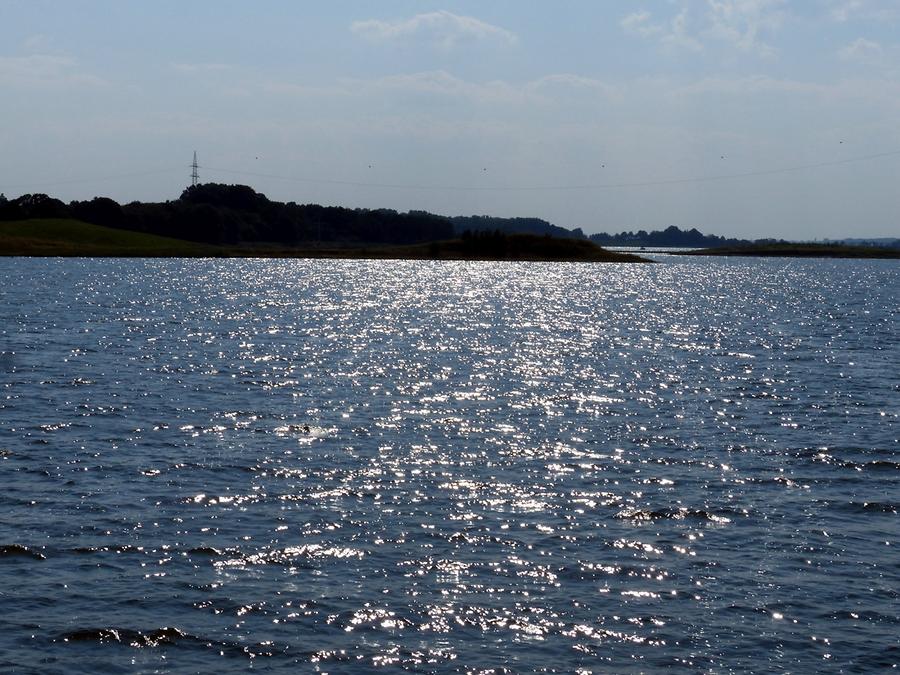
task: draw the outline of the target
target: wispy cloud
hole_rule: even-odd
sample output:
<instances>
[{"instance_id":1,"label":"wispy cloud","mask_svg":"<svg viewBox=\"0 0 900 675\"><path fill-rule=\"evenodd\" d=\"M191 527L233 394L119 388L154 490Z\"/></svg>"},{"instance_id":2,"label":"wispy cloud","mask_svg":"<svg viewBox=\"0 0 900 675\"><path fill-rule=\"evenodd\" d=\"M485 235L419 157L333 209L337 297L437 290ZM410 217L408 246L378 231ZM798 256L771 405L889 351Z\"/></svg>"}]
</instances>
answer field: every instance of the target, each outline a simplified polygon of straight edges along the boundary
<instances>
[{"instance_id":1,"label":"wispy cloud","mask_svg":"<svg viewBox=\"0 0 900 675\"><path fill-rule=\"evenodd\" d=\"M689 34L689 23L688 10L684 9L667 22L654 22L651 14L645 10L638 11L624 17L620 23L626 33L650 39L657 39L665 46L686 49L690 51L701 51L703 47L700 42Z\"/></svg>"},{"instance_id":2,"label":"wispy cloud","mask_svg":"<svg viewBox=\"0 0 900 675\"><path fill-rule=\"evenodd\" d=\"M560 91L577 92L581 91L596 94L608 100L617 100L620 96L618 89L607 83L596 79L569 73L547 75L524 85L526 90L538 93L542 93L546 91L551 91L555 93Z\"/></svg>"},{"instance_id":3,"label":"wispy cloud","mask_svg":"<svg viewBox=\"0 0 900 675\"><path fill-rule=\"evenodd\" d=\"M764 40L763 36L777 32L782 27L785 17L784 0L708 0L709 11L708 16L710 27L708 31L709 36L734 44L743 51L758 53L763 56L771 56L776 52L775 48Z\"/></svg>"},{"instance_id":4,"label":"wispy cloud","mask_svg":"<svg viewBox=\"0 0 900 675\"><path fill-rule=\"evenodd\" d=\"M840 0L834 3L829 12L829 15L832 20L843 23L847 21L864 7L862 0Z\"/></svg>"},{"instance_id":5,"label":"wispy cloud","mask_svg":"<svg viewBox=\"0 0 900 675\"><path fill-rule=\"evenodd\" d=\"M688 49L692 51L701 51L703 48L700 42L689 34L689 26L687 10L685 9L680 12L671 20L668 33L662 39L662 43Z\"/></svg>"},{"instance_id":6,"label":"wispy cloud","mask_svg":"<svg viewBox=\"0 0 900 675\"><path fill-rule=\"evenodd\" d=\"M698 52L703 50L703 45L689 33L690 20L686 7L668 21L654 21L652 14L644 9L625 16L620 23L626 33L647 39L656 39L665 47Z\"/></svg>"},{"instance_id":7,"label":"wispy cloud","mask_svg":"<svg viewBox=\"0 0 900 675\"><path fill-rule=\"evenodd\" d=\"M410 18L391 21L375 19L354 22L351 26L351 31L372 41L387 42L415 38L423 38L442 48L451 48L463 42L488 41L509 45L517 42L517 37L510 31L469 16L461 16L445 10L419 14Z\"/></svg>"},{"instance_id":8,"label":"wispy cloud","mask_svg":"<svg viewBox=\"0 0 900 675\"><path fill-rule=\"evenodd\" d=\"M81 86L98 86L106 84L103 78L81 71L76 60L68 56L37 54L24 56L0 56L0 84L42 88Z\"/></svg>"},{"instance_id":9,"label":"wispy cloud","mask_svg":"<svg viewBox=\"0 0 900 675\"><path fill-rule=\"evenodd\" d=\"M841 60L861 63L866 64L876 64L881 62L884 55L884 50L878 42L873 41L860 37L842 48L838 51L838 55Z\"/></svg>"},{"instance_id":10,"label":"wispy cloud","mask_svg":"<svg viewBox=\"0 0 900 675\"><path fill-rule=\"evenodd\" d=\"M585 96L601 102L618 101L620 94L616 88L600 80L569 73L552 74L524 82L512 82L504 80L494 80L481 82L466 80L444 70L436 70L394 75L366 80L343 80L333 88L316 92L324 95L359 96L391 91L391 98L426 95L486 105L520 105L525 103L566 104L576 98ZM276 89L284 94L307 93L313 90L303 87L281 86ZM271 84L268 89L275 92Z\"/></svg>"},{"instance_id":11,"label":"wispy cloud","mask_svg":"<svg viewBox=\"0 0 900 675\"><path fill-rule=\"evenodd\" d=\"M648 39L658 40L662 46L686 49L690 51L701 51L704 47L704 42L713 41L723 44L735 45L740 51L755 53L762 56L772 56L777 50L763 38L767 35L777 32L784 22L785 13L783 7L786 0L706 0L704 11L698 11L692 17L685 2L672 17L656 19L650 12L643 10L626 15L620 22L626 33Z\"/></svg>"},{"instance_id":12,"label":"wispy cloud","mask_svg":"<svg viewBox=\"0 0 900 675\"><path fill-rule=\"evenodd\" d=\"M897 22L900 18L900 5L895 1L890 1L886 3L869 0L832 0L828 15L831 20L840 23L858 20L884 22Z\"/></svg>"},{"instance_id":13,"label":"wispy cloud","mask_svg":"<svg viewBox=\"0 0 900 675\"><path fill-rule=\"evenodd\" d=\"M626 33L647 38L663 34L665 29L662 25L653 23L651 13L645 10L641 10L627 15L621 20L620 24Z\"/></svg>"}]
</instances>

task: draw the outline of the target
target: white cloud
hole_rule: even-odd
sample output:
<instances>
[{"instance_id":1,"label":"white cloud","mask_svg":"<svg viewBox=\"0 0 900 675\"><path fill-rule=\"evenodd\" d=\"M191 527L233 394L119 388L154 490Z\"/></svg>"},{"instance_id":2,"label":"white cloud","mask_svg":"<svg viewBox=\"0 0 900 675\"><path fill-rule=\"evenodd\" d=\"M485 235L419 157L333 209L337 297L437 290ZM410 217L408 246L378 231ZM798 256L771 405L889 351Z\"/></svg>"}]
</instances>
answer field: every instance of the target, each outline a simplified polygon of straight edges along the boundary
<instances>
[{"instance_id":1,"label":"white cloud","mask_svg":"<svg viewBox=\"0 0 900 675\"><path fill-rule=\"evenodd\" d=\"M654 23L649 12L642 10L625 16L620 23L626 33L646 38L658 38L663 45L671 47L687 49L691 51L702 51L702 46L699 41L690 35L688 31L688 16L687 9L684 9L667 23Z\"/></svg>"},{"instance_id":2,"label":"white cloud","mask_svg":"<svg viewBox=\"0 0 900 675\"><path fill-rule=\"evenodd\" d=\"M877 42L860 37L846 46L839 50L838 55L841 60L858 62L868 64L872 64L880 62L884 53L882 46Z\"/></svg>"},{"instance_id":3,"label":"white cloud","mask_svg":"<svg viewBox=\"0 0 900 675\"><path fill-rule=\"evenodd\" d=\"M88 86L96 86L106 84L100 77L79 71L77 61L70 57L54 55L35 54L26 56L0 56L0 84L31 87Z\"/></svg>"},{"instance_id":4,"label":"white cloud","mask_svg":"<svg viewBox=\"0 0 900 675\"><path fill-rule=\"evenodd\" d=\"M886 2L874 2L870 0L832 0L831 7L828 13L829 18L834 21L840 23L857 20L894 23L900 20L900 5L894 0Z\"/></svg>"},{"instance_id":5,"label":"white cloud","mask_svg":"<svg viewBox=\"0 0 900 675\"><path fill-rule=\"evenodd\" d=\"M482 82L466 80L443 70L437 70L395 75L368 80L343 80L338 87L328 91L326 95L355 96L376 94L390 91L391 100L400 100L409 95L419 96L423 95L443 97L456 101L502 108L509 105L535 104L566 105L577 100L588 100L603 103L617 102L622 98L617 88L599 80L569 73L552 74L521 83L498 80ZM277 89L283 94L308 93L308 89L301 87L282 86ZM269 85L270 92L276 90Z\"/></svg>"},{"instance_id":6,"label":"white cloud","mask_svg":"<svg viewBox=\"0 0 900 675\"><path fill-rule=\"evenodd\" d=\"M671 20L669 32L662 39L663 43L677 47L685 48L692 51L701 51L703 48L700 42L696 39L690 36L688 32L688 25L687 10L683 10Z\"/></svg>"},{"instance_id":7,"label":"white cloud","mask_svg":"<svg viewBox=\"0 0 900 675\"><path fill-rule=\"evenodd\" d=\"M617 100L621 97L619 91L611 85L597 79L567 73L544 76L525 85L525 90L541 94L546 91L558 92L562 91L577 92L582 91L597 94L609 100Z\"/></svg>"},{"instance_id":8,"label":"white cloud","mask_svg":"<svg viewBox=\"0 0 900 675\"><path fill-rule=\"evenodd\" d=\"M784 0L708 0L709 11L708 17L710 24L708 34L713 37L733 44L743 51L755 52L763 56L770 56L775 53L775 49L763 40L762 36L767 33L773 33L780 29L784 21Z\"/></svg>"},{"instance_id":9,"label":"white cloud","mask_svg":"<svg viewBox=\"0 0 900 675\"><path fill-rule=\"evenodd\" d=\"M841 0L832 6L829 15L834 21L841 22L846 22L855 14L859 12L863 8L864 4L861 0Z\"/></svg>"},{"instance_id":10,"label":"white cloud","mask_svg":"<svg viewBox=\"0 0 900 675\"><path fill-rule=\"evenodd\" d=\"M692 21L686 2L672 18L655 21L649 12L642 10L625 16L620 23L626 33L646 38L657 39L663 46L681 48L693 51L700 51L704 48L703 39L712 40L732 45L745 52L753 52L763 56L770 56L776 52L775 48L763 40L763 35L776 32L783 24L785 13L782 8L786 0L706 0L706 11L698 16L697 21Z\"/></svg>"},{"instance_id":11,"label":"white cloud","mask_svg":"<svg viewBox=\"0 0 900 675\"><path fill-rule=\"evenodd\" d=\"M268 78L262 73L216 64L194 64L172 63L171 68L190 77L202 77L212 90L222 95L250 97L279 96L285 101L324 102L344 101L348 98L386 95L391 101L400 101L405 106L409 105L410 97L421 99L428 97L445 99L449 102L490 106L520 106L525 104L556 105L591 102L598 104L619 102L622 98L619 88L601 80L572 73L554 73L526 81L492 80L482 81L465 79L445 70L420 71L369 78L339 78L323 84L314 84ZM220 72L227 77L211 77Z\"/></svg>"},{"instance_id":12,"label":"white cloud","mask_svg":"<svg viewBox=\"0 0 900 675\"><path fill-rule=\"evenodd\" d=\"M374 41L392 41L417 37L424 37L442 48L451 48L462 42L481 41L492 41L507 45L515 43L517 39L513 33L497 26L491 25L473 17L456 15L445 10L420 14L408 19L389 21L374 19L354 22L350 27L353 32Z\"/></svg>"},{"instance_id":13,"label":"white cloud","mask_svg":"<svg viewBox=\"0 0 900 675\"><path fill-rule=\"evenodd\" d=\"M809 95L826 96L834 91L834 86L791 80L778 79L767 76L757 75L730 79L726 78L705 78L684 86L672 86L672 92L676 95L684 96L714 94L742 97L773 93L783 95Z\"/></svg>"},{"instance_id":14,"label":"white cloud","mask_svg":"<svg viewBox=\"0 0 900 675\"><path fill-rule=\"evenodd\" d=\"M640 10L624 17L620 23L626 33L646 38L662 34L665 29L660 25L651 23L652 15L645 10Z\"/></svg>"}]
</instances>

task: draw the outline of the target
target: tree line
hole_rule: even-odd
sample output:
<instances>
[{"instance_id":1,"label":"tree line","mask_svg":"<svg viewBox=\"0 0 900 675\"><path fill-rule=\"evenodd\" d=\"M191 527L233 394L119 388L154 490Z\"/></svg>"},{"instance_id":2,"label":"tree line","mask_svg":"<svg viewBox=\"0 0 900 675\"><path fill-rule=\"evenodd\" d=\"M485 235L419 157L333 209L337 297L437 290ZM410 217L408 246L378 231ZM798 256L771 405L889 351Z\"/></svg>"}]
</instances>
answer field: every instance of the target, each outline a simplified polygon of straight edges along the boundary
<instances>
[{"instance_id":1,"label":"tree line","mask_svg":"<svg viewBox=\"0 0 900 675\"><path fill-rule=\"evenodd\" d=\"M247 186L206 183L186 188L177 200L151 203L135 202L120 204L106 196L68 203L44 194L27 194L11 200L0 194L0 220L24 220L34 218L72 218L98 225L212 244L271 243L293 245L320 242L347 244L412 244L451 239L464 233L527 234L576 239L588 239L581 229L565 229L538 218L506 218L486 216L445 217L422 211L399 212L391 209L366 209L277 202ZM661 231L624 231L618 234L594 233L589 239L600 246L644 246L715 247L751 243L745 240L703 234L696 229L684 230L671 226ZM769 243L777 240L759 240L755 243Z\"/></svg>"},{"instance_id":2,"label":"tree line","mask_svg":"<svg viewBox=\"0 0 900 675\"><path fill-rule=\"evenodd\" d=\"M687 230L682 230L676 226L670 226L661 231L650 231L640 230L636 232L626 231L616 234L598 233L590 236L591 241L601 246L643 246L712 248L716 247L749 244L750 240L723 237L715 235L706 235L694 228ZM775 243L775 239L757 240L757 243Z\"/></svg>"},{"instance_id":3,"label":"tree line","mask_svg":"<svg viewBox=\"0 0 900 675\"><path fill-rule=\"evenodd\" d=\"M29 194L10 200L0 196L0 220L23 220L33 218L72 218L93 224L212 244L275 243L288 245L321 241L326 242L408 244L453 238L454 226L447 218L419 211L403 213L388 209L355 209L308 204L284 203L271 200L247 186L208 183L186 188L178 200L155 203L132 202L122 205L107 197L96 197L87 201L74 201L68 204L45 194Z\"/></svg>"}]
</instances>

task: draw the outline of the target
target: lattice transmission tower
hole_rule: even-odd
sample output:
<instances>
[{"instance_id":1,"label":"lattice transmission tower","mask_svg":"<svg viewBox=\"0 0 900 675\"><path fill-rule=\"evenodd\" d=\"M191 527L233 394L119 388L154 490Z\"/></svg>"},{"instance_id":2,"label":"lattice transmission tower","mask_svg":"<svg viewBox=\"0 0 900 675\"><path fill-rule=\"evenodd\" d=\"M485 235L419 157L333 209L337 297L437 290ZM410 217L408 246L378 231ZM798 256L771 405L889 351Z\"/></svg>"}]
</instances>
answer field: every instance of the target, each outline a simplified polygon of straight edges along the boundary
<instances>
[{"instance_id":1,"label":"lattice transmission tower","mask_svg":"<svg viewBox=\"0 0 900 675\"><path fill-rule=\"evenodd\" d=\"M199 167L197 159L197 153L195 150L193 156L193 161L191 166L192 170L191 177L191 186L196 187L199 183Z\"/></svg>"}]
</instances>

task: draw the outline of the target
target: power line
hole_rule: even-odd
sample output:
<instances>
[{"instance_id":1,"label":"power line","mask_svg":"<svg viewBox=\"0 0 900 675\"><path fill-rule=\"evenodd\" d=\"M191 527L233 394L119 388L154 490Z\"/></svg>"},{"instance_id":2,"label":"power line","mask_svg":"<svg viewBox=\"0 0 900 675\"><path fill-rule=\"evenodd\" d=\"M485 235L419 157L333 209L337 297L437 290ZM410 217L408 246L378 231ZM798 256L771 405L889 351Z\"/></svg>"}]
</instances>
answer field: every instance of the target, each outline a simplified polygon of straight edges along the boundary
<instances>
[{"instance_id":1,"label":"power line","mask_svg":"<svg viewBox=\"0 0 900 675\"><path fill-rule=\"evenodd\" d=\"M566 191L596 190L647 187L710 182L781 174L853 163L900 155L900 150L895 150L855 157L755 171L705 176L611 183L531 186L481 186L398 184L355 181L289 176L213 167L204 167L207 171L303 183L326 184L360 187L433 191L511 192Z\"/></svg>"},{"instance_id":2,"label":"power line","mask_svg":"<svg viewBox=\"0 0 900 675\"><path fill-rule=\"evenodd\" d=\"M216 173L246 176L301 183L337 185L369 188L432 191L485 192L537 192L603 190L662 186L711 182L782 174L874 160L900 155L900 149L848 158L753 171L703 176L636 181L584 184L516 186L495 186L386 183L292 176L218 167L200 166L197 162L195 153L191 177L192 185L199 183L199 168ZM109 175L3 185L5 189L26 189L64 185L112 181L182 171L178 166Z\"/></svg>"}]
</instances>

